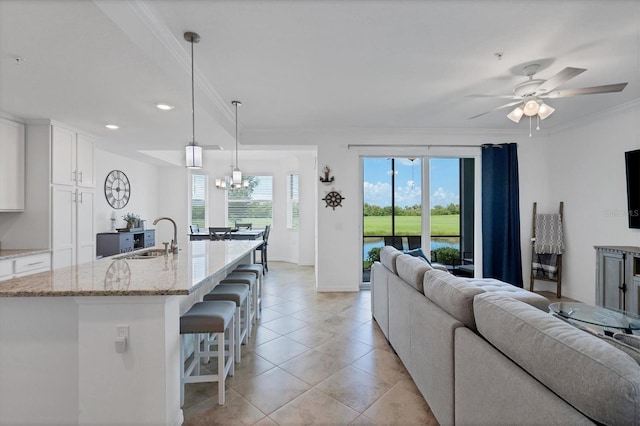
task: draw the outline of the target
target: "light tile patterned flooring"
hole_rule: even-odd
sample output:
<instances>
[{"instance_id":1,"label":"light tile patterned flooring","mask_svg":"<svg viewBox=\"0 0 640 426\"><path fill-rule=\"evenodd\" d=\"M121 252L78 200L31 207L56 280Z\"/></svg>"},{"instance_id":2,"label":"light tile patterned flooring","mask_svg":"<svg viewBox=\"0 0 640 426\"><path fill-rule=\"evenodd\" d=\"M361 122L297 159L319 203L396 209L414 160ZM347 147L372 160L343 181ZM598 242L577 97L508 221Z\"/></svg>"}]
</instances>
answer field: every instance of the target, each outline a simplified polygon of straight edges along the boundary
<instances>
[{"instance_id":1,"label":"light tile patterned flooring","mask_svg":"<svg viewBox=\"0 0 640 426\"><path fill-rule=\"evenodd\" d=\"M217 406L217 385L213 383L187 384L184 409L185 425L252 425L377 425L437 425L435 418L401 362L371 317L369 291L354 293L316 293L313 268L272 261L264 283L262 319L253 331L252 340L242 348L242 362L236 365L236 374L227 381L225 406ZM215 368L213 361L204 368Z\"/></svg>"}]
</instances>

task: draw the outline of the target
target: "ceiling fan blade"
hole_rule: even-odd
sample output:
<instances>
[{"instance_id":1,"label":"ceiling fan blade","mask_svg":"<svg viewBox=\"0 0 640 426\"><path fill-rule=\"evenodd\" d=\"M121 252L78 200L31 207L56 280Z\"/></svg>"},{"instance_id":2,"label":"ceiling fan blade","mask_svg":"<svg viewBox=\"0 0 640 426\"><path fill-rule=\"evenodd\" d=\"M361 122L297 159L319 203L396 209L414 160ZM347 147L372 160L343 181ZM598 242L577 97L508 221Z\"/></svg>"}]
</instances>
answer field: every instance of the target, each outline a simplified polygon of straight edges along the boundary
<instances>
[{"instance_id":1,"label":"ceiling fan blade","mask_svg":"<svg viewBox=\"0 0 640 426\"><path fill-rule=\"evenodd\" d=\"M521 102L523 101L520 100L503 105L502 105L493 109L477 115L470 117L469 118L469 119L473 119L490 113L495 111L517 105L523 103Z\"/></svg>"},{"instance_id":2,"label":"ceiling fan blade","mask_svg":"<svg viewBox=\"0 0 640 426\"><path fill-rule=\"evenodd\" d=\"M519 99L521 98L514 95L495 95L477 94L473 94L471 95L465 95L465 97L474 98L493 98L512 99Z\"/></svg>"},{"instance_id":3,"label":"ceiling fan blade","mask_svg":"<svg viewBox=\"0 0 640 426\"><path fill-rule=\"evenodd\" d=\"M619 84L614 84L591 87L587 88L573 89L568 89L550 92L540 97L551 98L558 98L575 96L580 95L594 94L605 93L620 92L625 88L628 83L617 83Z\"/></svg>"},{"instance_id":4,"label":"ceiling fan blade","mask_svg":"<svg viewBox=\"0 0 640 426\"><path fill-rule=\"evenodd\" d=\"M536 90L536 92L547 92L552 90L567 81L586 71L586 69L567 67L561 71L541 84Z\"/></svg>"}]
</instances>

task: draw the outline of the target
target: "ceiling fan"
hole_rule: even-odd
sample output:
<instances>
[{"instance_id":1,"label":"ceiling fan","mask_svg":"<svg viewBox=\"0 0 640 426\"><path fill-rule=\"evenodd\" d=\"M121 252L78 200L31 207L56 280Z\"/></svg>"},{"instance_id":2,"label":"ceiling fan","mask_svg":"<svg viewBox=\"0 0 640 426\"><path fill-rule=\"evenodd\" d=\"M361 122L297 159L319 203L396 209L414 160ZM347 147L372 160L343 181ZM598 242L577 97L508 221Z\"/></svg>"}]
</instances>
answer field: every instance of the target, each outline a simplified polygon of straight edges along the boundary
<instances>
[{"instance_id":1,"label":"ceiling fan","mask_svg":"<svg viewBox=\"0 0 640 426\"><path fill-rule=\"evenodd\" d=\"M529 64L524 67L522 73L530 78L516 85L513 90L513 95L470 95L466 97L486 97L510 99L514 101L469 118L473 119L495 111L511 107L518 106L506 116L517 124L524 115L531 117L536 116L543 121L556 110L544 103L542 99L550 99L592 94L619 92L623 90L628 83L622 83L575 89L555 90L559 86L587 70L587 69L567 67L547 80L532 78L541 65L537 64Z\"/></svg>"}]
</instances>

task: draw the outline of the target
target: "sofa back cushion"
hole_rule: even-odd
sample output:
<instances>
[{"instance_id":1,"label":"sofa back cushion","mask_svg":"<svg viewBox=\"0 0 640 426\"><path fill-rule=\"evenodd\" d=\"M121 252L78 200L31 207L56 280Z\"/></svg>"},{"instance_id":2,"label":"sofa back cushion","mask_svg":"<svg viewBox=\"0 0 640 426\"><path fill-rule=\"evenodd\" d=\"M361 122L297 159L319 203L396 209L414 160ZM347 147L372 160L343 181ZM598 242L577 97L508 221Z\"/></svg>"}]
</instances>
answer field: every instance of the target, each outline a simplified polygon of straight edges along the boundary
<instances>
[{"instance_id":1,"label":"sofa back cushion","mask_svg":"<svg viewBox=\"0 0 640 426\"><path fill-rule=\"evenodd\" d=\"M470 284L461 278L444 271L432 269L425 273L423 283L425 296L441 308L468 327L475 330L476 328L473 310L473 300L476 295L484 292L483 288Z\"/></svg>"},{"instance_id":2,"label":"sofa back cushion","mask_svg":"<svg viewBox=\"0 0 640 426\"><path fill-rule=\"evenodd\" d=\"M526 371L570 404L587 416L603 424L640 424L640 367L631 357L599 339L531 306L511 298L489 293L476 296L474 303L475 317L479 333L490 343Z\"/></svg>"},{"instance_id":3,"label":"sofa back cushion","mask_svg":"<svg viewBox=\"0 0 640 426\"><path fill-rule=\"evenodd\" d=\"M425 272L432 270L431 266L425 261L418 257L416 257L406 254L402 254L397 257L396 262L397 274L401 279L421 293L423 292L423 280Z\"/></svg>"},{"instance_id":4,"label":"sofa back cushion","mask_svg":"<svg viewBox=\"0 0 640 426\"><path fill-rule=\"evenodd\" d=\"M381 249L380 254L380 262L388 269L393 273L397 275L396 262L396 258L403 253L392 246L386 246Z\"/></svg>"}]
</instances>

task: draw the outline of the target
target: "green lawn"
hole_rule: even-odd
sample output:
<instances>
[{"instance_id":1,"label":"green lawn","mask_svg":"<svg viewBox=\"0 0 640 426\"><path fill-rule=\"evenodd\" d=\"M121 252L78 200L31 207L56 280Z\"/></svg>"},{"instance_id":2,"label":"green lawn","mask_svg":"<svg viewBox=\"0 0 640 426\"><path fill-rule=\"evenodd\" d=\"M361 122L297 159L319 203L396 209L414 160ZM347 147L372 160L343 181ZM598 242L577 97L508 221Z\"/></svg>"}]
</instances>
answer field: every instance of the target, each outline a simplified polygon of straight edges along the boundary
<instances>
[{"instance_id":1,"label":"green lawn","mask_svg":"<svg viewBox=\"0 0 640 426\"><path fill-rule=\"evenodd\" d=\"M437 216L431 216L431 235L435 236L442 235L459 235L459 215L439 215ZM366 216L364 219L364 235L391 235L391 216ZM420 235L421 223L421 217L417 216L396 216L396 235Z\"/></svg>"}]
</instances>

